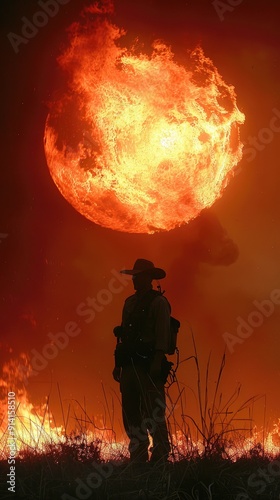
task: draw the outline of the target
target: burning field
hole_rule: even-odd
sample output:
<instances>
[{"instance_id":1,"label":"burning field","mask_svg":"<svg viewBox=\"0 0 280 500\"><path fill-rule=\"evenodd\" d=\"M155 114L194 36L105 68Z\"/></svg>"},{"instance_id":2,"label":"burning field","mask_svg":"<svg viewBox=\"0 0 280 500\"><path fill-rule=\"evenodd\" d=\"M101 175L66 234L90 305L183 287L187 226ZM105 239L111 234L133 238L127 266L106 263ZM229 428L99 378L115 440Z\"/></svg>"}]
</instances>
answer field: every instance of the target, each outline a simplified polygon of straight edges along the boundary
<instances>
[{"instance_id":1,"label":"burning field","mask_svg":"<svg viewBox=\"0 0 280 500\"><path fill-rule=\"evenodd\" d=\"M194 357L197 379L196 396L200 411L199 419L187 413L184 398L184 387L177 381L167 387L167 417L172 453L167 464L135 464L129 462L126 439L117 441L112 416L114 409L109 407L105 391L104 396L108 413L101 421L96 421L95 417L87 413L86 406L74 400L66 406L58 388L64 425L57 426L49 404L49 397L43 404L35 406L30 401L30 397L23 383L21 363L13 361L4 365L0 387L1 391L0 466L2 477L0 485L1 498L8 498L7 490L17 494L16 498L40 500L57 499L67 500L80 499L171 499L175 498L190 499L227 499L236 500L255 499L280 498L280 459L279 422L271 432L259 431L254 427L250 415L258 399L253 397L244 402L240 402L240 387L228 398L222 392L222 376L225 365L225 357L221 362L215 387L210 387L209 380L210 363L207 368L206 375L202 373L194 344ZM9 390L11 385L17 388L17 392ZM205 376L205 387L200 383ZM15 467L16 463L17 483L15 476Z\"/></svg>"}]
</instances>

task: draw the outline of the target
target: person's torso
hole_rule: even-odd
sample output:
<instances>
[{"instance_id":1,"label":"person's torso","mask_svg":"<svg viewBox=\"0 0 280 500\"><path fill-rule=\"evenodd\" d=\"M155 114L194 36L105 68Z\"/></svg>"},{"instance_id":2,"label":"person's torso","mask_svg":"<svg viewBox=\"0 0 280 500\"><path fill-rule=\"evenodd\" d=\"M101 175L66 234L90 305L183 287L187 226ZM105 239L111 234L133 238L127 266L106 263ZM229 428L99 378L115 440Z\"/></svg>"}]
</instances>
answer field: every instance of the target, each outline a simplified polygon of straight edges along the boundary
<instances>
[{"instance_id":1,"label":"person's torso","mask_svg":"<svg viewBox=\"0 0 280 500\"><path fill-rule=\"evenodd\" d=\"M138 296L137 293L127 298L124 306L123 317L123 321L122 325L125 333L125 340L132 342L142 342L151 344L155 342L155 316L154 318L152 302L162 295L158 291L151 289L141 296Z\"/></svg>"}]
</instances>

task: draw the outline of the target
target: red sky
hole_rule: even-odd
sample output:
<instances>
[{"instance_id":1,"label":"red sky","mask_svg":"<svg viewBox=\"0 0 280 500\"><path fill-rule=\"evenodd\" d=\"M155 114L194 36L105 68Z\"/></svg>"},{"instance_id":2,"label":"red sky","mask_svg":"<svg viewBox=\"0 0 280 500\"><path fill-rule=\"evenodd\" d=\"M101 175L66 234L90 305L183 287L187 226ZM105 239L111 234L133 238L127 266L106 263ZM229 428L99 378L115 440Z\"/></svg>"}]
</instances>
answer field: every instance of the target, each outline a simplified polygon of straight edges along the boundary
<instances>
[{"instance_id":1,"label":"red sky","mask_svg":"<svg viewBox=\"0 0 280 500\"><path fill-rule=\"evenodd\" d=\"M245 0L225 12L221 21L213 1L116 1L114 22L128 31L127 39L141 38L148 44L156 38L163 38L179 58L199 43L207 56L211 58L226 82L235 86L239 109L247 115L240 137L245 144L240 172L225 190L223 197L199 218L188 225L169 232L152 235L125 234L96 226L76 212L62 197L51 179L44 155L43 136L49 101L54 90L65 83L56 63L62 45L67 42L66 28L77 19L78 14L88 2L70 0L37 34L15 52L7 36L11 32L21 34L23 15L30 20L39 8L35 3L10 0L1 3L2 77L2 189L0 218L1 298L1 362L17 357L23 352L30 356L33 348L40 352L49 341L48 334L62 332L70 321L76 322L81 331L37 376L29 379L28 389L31 401L40 402L49 392L60 419L55 385L58 381L65 402L72 398L81 401L85 398L91 413L102 413L103 398L101 380L110 396L119 388L111 377L114 343L112 329L120 320L123 301L133 291L130 283L112 297L112 301L89 322L77 313L77 307L89 297L96 298L100 290L108 288L115 271L132 266L137 257L147 258L166 270L167 277L163 285L176 317L181 320L179 343L181 360L193 354L190 325L194 333L203 371L210 351L212 355L211 383L215 382L221 356L225 348L227 356L222 392L229 397L238 382L242 387L240 403L252 395L266 395L266 422L274 422L280 417L279 386L279 335L280 303L273 304L270 315L259 317L260 323L242 343L235 343L231 354L224 341L225 331L237 336L238 317L245 321L256 308L254 301L263 301L280 288L279 261L280 246L279 225L280 208L279 199L280 76L279 35L279 5L272 0L266 2ZM190 361L179 366L178 378L186 387L188 413L193 411L195 404L188 386L195 386L195 368ZM264 397L254 409L258 424L264 420Z\"/></svg>"}]
</instances>

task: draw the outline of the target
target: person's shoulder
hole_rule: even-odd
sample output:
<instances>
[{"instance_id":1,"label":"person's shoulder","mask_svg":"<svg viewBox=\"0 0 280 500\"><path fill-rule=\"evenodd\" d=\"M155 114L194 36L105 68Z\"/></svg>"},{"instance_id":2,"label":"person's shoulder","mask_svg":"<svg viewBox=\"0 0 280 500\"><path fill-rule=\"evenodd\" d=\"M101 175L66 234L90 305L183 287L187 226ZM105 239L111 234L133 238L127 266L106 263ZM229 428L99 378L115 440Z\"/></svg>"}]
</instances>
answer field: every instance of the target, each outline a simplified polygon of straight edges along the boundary
<instances>
[{"instance_id":1,"label":"person's shoulder","mask_svg":"<svg viewBox=\"0 0 280 500\"><path fill-rule=\"evenodd\" d=\"M157 306L168 306L170 309L170 304L168 300L164 294L158 293L155 297L153 301L154 305Z\"/></svg>"},{"instance_id":2,"label":"person's shoulder","mask_svg":"<svg viewBox=\"0 0 280 500\"><path fill-rule=\"evenodd\" d=\"M130 303L130 302L135 300L135 294L133 294L129 296L125 299L125 304Z\"/></svg>"}]
</instances>

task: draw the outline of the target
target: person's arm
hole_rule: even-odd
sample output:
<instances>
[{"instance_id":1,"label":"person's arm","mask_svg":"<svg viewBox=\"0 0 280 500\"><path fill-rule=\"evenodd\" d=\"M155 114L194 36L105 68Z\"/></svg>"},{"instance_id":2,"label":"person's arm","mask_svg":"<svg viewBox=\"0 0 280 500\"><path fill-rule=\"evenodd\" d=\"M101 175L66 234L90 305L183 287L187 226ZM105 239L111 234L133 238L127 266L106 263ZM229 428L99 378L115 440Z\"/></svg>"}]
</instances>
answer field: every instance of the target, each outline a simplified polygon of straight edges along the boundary
<instances>
[{"instance_id":1,"label":"person's arm","mask_svg":"<svg viewBox=\"0 0 280 500\"><path fill-rule=\"evenodd\" d=\"M121 367L119 367L115 366L112 373L113 377L115 381L120 382L121 374Z\"/></svg>"},{"instance_id":2,"label":"person's arm","mask_svg":"<svg viewBox=\"0 0 280 500\"><path fill-rule=\"evenodd\" d=\"M161 375L162 362L165 356L164 351L158 350L154 352L156 353L155 354L153 360L152 360L149 372L152 379L156 380L160 379Z\"/></svg>"},{"instance_id":3,"label":"person's arm","mask_svg":"<svg viewBox=\"0 0 280 500\"><path fill-rule=\"evenodd\" d=\"M121 365L120 367L117 363L117 352L118 346L119 344L117 343L114 355L115 364L114 367L112 374L115 381L120 382L121 374Z\"/></svg>"},{"instance_id":4,"label":"person's arm","mask_svg":"<svg viewBox=\"0 0 280 500\"><path fill-rule=\"evenodd\" d=\"M122 370L120 366L117 366L116 361L116 356L114 356L115 360L115 365L112 374L115 381L120 382L121 374L121 372ZM125 320L125 305L124 305L122 313L122 322L120 327L119 326L115 328L121 328L122 328L124 324Z\"/></svg>"}]
</instances>

